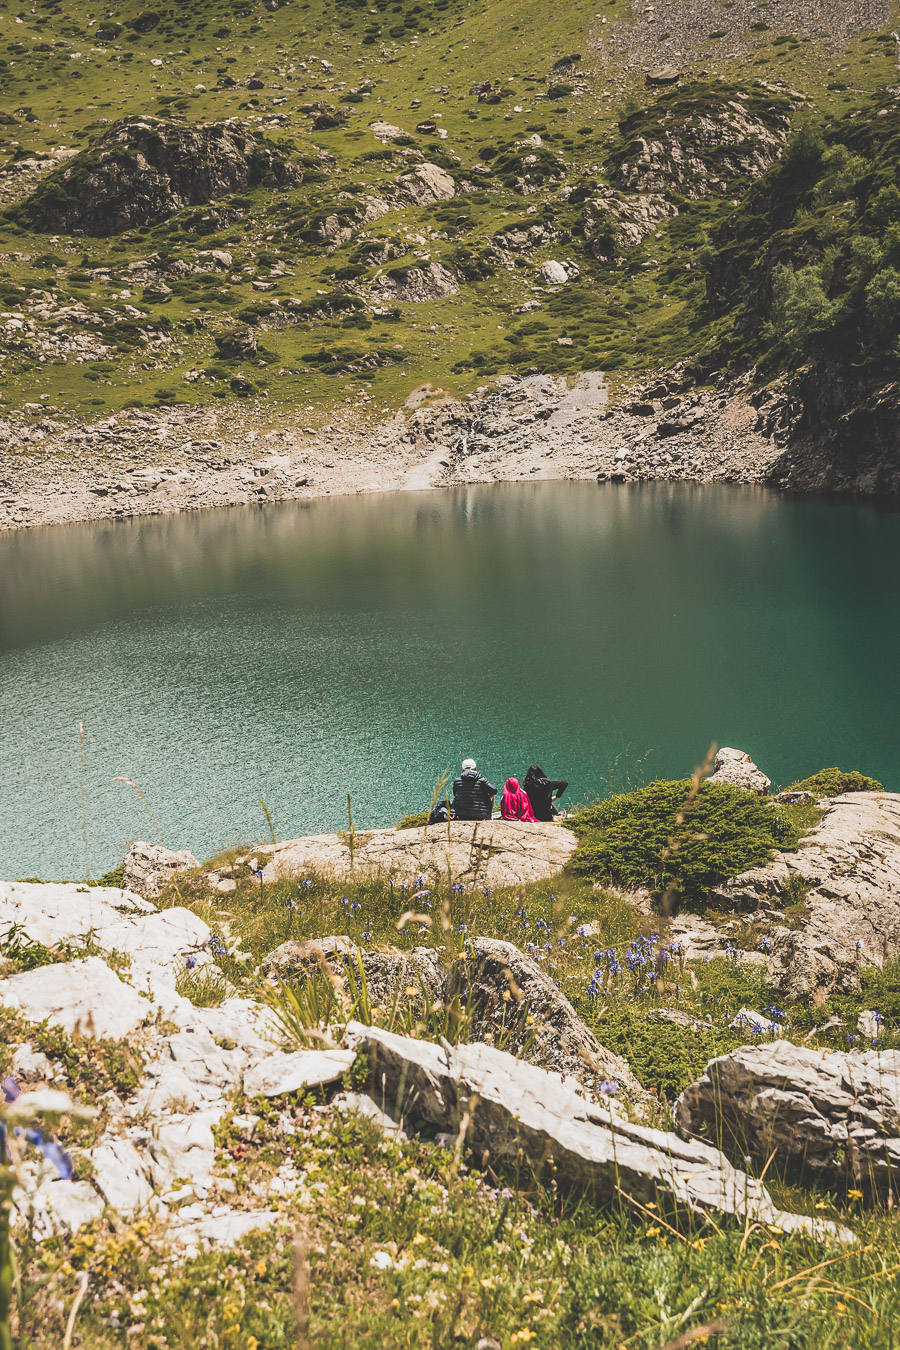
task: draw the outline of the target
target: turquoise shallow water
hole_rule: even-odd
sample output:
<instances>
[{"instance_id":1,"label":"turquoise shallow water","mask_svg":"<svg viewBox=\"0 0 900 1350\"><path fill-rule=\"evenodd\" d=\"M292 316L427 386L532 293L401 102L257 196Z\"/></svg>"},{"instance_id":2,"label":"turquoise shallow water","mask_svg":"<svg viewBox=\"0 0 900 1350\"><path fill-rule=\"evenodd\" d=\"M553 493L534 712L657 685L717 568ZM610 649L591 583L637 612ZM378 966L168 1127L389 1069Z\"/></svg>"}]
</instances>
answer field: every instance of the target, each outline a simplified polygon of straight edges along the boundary
<instances>
[{"instance_id":1,"label":"turquoise shallow water","mask_svg":"<svg viewBox=\"0 0 900 1350\"><path fill-rule=\"evenodd\" d=\"M544 483L328 500L19 533L0 539L0 877L79 877L84 870L78 721L85 722L89 857L95 875L118 863L129 837L153 835L142 805L116 775L138 780L167 842L207 856L222 845L267 835L258 798L265 797L280 837L341 827L350 790L358 825L385 824L427 804L436 778L471 753L496 785L534 761L571 782L570 801L597 791L645 757L644 778L688 774L713 741L745 748L780 785L829 764L859 768L900 790L898 723L900 516L861 506L786 500L753 489Z\"/></svg>"}]
</instances>

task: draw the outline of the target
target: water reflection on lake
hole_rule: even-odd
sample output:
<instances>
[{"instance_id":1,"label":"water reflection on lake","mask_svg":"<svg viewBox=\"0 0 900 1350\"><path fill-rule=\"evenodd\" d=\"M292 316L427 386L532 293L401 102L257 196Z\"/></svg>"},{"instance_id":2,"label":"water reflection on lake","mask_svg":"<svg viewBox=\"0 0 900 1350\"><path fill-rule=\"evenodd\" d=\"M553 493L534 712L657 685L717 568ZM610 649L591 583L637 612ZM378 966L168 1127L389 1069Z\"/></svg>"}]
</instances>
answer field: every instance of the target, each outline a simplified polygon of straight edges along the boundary
<instances>
[{"instance_id":1,"label":"water reflection on lake","mask_svg":"<svg viewBox=\"0 0 900 1350\"><path fill-rule=\"evenodd\" d=\"M140 804L113 776L138 779L167 841L205 856L224 843L266 834L259 796L264 796L281 836L341 826L350 790L358 824L383 824L427 803L436 777L471 752L495 784L534 761L571 781L573 799L601 788L617 757L627 765L650 750L645 777L689 773L712 740L745 748L781 784L830 763L859 768L900 789L895 686L899 656L900 517L863 506L785 500L757 490L675 485L613 486L543 483L337 499L25 532L0 539L0 876L79 876L84 869L77 722L86 724L89 846L95 873L116 864L129 837L153 831Z\"/></svg>"}]
</instances>

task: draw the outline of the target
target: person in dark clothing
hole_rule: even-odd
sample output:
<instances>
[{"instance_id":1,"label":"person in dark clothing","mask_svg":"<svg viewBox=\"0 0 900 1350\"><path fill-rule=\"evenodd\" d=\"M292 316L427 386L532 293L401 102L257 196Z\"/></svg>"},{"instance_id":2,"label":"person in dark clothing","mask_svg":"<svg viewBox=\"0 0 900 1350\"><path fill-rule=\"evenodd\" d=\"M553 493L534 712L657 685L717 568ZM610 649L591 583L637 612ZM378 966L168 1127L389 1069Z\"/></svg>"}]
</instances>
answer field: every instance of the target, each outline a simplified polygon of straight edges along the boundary
<instances>
[{"instance_id":1,"label":"person in dark clothing","mask_svg":"<svg viewBox=\"0 0 900 1350\"><path fill-rule=\"evenodd\" d=\"M561 797L568 786L568 780L549 780L540 766L530 766L525 776L523 786L531 802L532 810L537 821L551 822L558 813L553 803Z\"/></svg>"},{"instance_id":2,"label":"person in dark clothing","mask_svg":"<svg viewBox=\"0 0 900 1350\"><path fill-rule=\"evenodd\" d=\"M461 775L453 782L453 798L452 809L457 820L479 820L491 818L496 789L478 770L474 759L468 758L463 761Z\"/></svg>"}]
</instances>

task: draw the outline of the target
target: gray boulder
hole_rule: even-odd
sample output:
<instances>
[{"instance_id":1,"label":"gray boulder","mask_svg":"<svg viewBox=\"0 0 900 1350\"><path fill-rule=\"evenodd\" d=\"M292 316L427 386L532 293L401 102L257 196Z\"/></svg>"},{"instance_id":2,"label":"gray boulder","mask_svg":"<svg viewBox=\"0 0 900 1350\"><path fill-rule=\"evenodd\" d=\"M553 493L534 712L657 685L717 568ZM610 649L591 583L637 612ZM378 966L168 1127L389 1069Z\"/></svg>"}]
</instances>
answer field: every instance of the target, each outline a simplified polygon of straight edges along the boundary
<instances>
[{"instance_id":1,"label":"gray boulder","mask_svg":"<svg viewBox=\"0 0 900 1350\"><path fill-rule=\"evenodd\" d=\"M187 207L201 205L230 193L242 191L267 178L280 187L294 187L302 181L302 173L259 135L233 121L192 125L146 116L120 119L87 147L43 179L21 210L26 220L38 231L69 233L76 231L98 236L114 235L138 226L156 223Z\"/></svg>"},{"instance_id":2,"label":"gray boulder","mask_svg":"<svg viewBox=\"0 0 900 1350\"><path fill-rule=\"evenodd\" d=\"M707 781L737 787L758 795L767 795L771 786L771 781L755 764L747 753L730 747L722 747L716 753L713 772Z\"/></svg>"},{"instance_id":3,"label":"gray boulder","mask_svg":"<svg viewBox=\"0 0 900 1350\"><path fill-rule=\"evenodd\" d=\"M458 959L450 968L446 1000L458 999L468 1021L467 1039L492 1044L528 1061L595 1089L599 1081L615 1082L616 1090L643 1101L647 1095L624 1060L604 1048L575 1012L571 1003L542 968L508 941L477 937L468 945L469 957Z\"/></svg>"},{"instance_id":4,"label":"gray boulder","mask_svg":"<svg viewBox=\"0 0 900 1350\"><path fill-rule=\"evenodd\" d=\"M445 966L439 951L419 946L410 952L365 950L343 936L308 942L286 942L269 954L263 967L294 983L320 971L342 981L342 988L352 994L362 986L361 970L370 1008L382 1008L402 1027L420 1023L430 1014L460 1022L464 1039L498 1045L530 1062L570 1077L593 1093L601 1081L615 1082L615 1089L637 1102L646 1102L647 1095L625 1061L605 1049L580 1019L571 1004L544 969L509 942L479 937L467 943L463 954Z\"/></svg>"},{"instance_id":5,"label":"gray boulder","mask_svg":"<svg viewBox=\"0 0 900 1350\"><path fill-rule=\"evenodd\" d=\"M140 840L132 841L124 863L123 887L146 898L155 898L159 893L160 887L170 882L178 871L191 869L199 866L198 860L187 850L175 851Z\"/></svg>"},{"instance_id":6,"label":"gray boulder","mask_svg":"<svg viewBox=\"0 0 900 1350\"><path fill-rule=\"evenodd\" d=\"M806 998L816 991L857 989L862 966L880 966L900 955L900 795L882 792L855 792L823 801L823 817L792 854L776 852L770 862L727 881L715 891L716 904L743 910L770 907L808 887L801 926L776 935L769 963L769 980L784 998Z\"/></svg>"},{"instance_id":7,"label":"gray boulder","mask_svg":"<svg viewBox=\"0 0 900 1350\"><path fill-rule=\"evenodd\" d=\"M138 1028L150 1015L152 1005L133 988L125 983L97 956L81 960L52 964L14 975L0 982L0 1005L22 1012L31 1022L46 1021L72 1035L77 1034L99 1038L122 1039Z\"/></svg>"},{"instance_id":8,"label":"gray boulder","mask_svg":"<svg viewBox=\"0 0 900 1350\"><path fill-rule=\"evenodd\" d=\"M715 1143L733 1158L751 1156L760 1167L774 1154L777 1165L830 1183L838 1179L864 1190L885 1194L897 1189L900 1176L900 1052L871 1050L860 1054L816 1050L782 1041L743 1047L709 1062L700 1081L689 1086L675 1104L677 1130L684 1138L699 1137Z\"/></svg>"},{"instance_id":9,"label":"gray boulder","mask_svg":"<svg viewBox=\"0 0 900 1350\"><path fill-rule=\"evenodd\" d=\"M628 143L616 171L617 186L636 192L664 192L675 187L687 197L698 198L731 190L734 179L745 177L760 178L780 156L790 130L788 102L770 99L766 107L751 108L740 99L703 100L702 104L683 112L671 95L663 95L657 107L658 128L651 137L636 135Z\"/></svg>"},{"instance_id":10,"label":"gray boulder","mask_svg":"<svg viewBox=\"0 0 900 1350\"><path fill-rule=\"evenodd\" d=\"M711 1211L825 1239L852 1241L854 1235L832 1223L778 1210L762 1183L733 1167L721 1151L704 1142L630 1123L607 1104L588 1104L572 1082L485 1045L436 1045L353 1023L347 1028L346 1045L368 1057L372 1093L394 1120L457 1136L476 1157L493 1164L513 1163L546 1175L550 1167L560 1187L586 1192L599 1202L664 1204L677 1223L678 1212L699 1217Z\"/></svg>"}]
</instances>

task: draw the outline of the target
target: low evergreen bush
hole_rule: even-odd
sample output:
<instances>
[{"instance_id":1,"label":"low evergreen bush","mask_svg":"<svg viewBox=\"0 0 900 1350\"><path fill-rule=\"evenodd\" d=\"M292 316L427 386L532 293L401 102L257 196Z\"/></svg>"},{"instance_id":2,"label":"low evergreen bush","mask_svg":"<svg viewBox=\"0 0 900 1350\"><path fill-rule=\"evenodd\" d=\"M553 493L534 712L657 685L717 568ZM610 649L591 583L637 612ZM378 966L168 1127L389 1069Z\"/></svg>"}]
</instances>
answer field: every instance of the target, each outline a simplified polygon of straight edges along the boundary
<instances>
[{"instance_id":1,"label":"low evergreen bush","mask_svg":"<svg viewBox=\"0 0 900 1350\"><path fill-rule=\"evenodd\" d=\"M857 771L844 771L836 767L826 768L811 776L790 786L787 790L791 792L810 791L816 798L825 797L835 797L845 793L861 791L880 791L884 788L880 782Z\"/></svg>"},{"instance_id":2,"label":"low evergreen bush","mask_svg":"<svg viewBox=\"0 0 900 1350\"><path fill-rule=\"evenodd\" d=\"M627 887L647 887L657 894L674 885L684 901L703 903L710 890L728 878L768 861L774 848L791 848L798 840L791 814L768 800L731 786L704 783L696 796L692 797L692 779L675 781L656 781L637 791L614 795L577 813L569 822L581 839L570 866L577 873Z\"/></svg>"}]
</instances>

